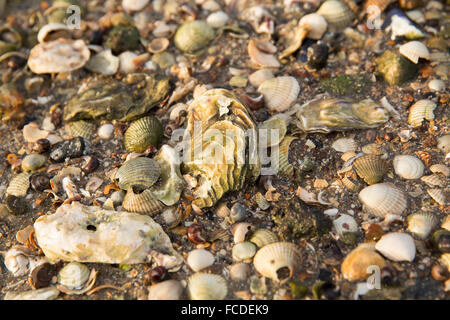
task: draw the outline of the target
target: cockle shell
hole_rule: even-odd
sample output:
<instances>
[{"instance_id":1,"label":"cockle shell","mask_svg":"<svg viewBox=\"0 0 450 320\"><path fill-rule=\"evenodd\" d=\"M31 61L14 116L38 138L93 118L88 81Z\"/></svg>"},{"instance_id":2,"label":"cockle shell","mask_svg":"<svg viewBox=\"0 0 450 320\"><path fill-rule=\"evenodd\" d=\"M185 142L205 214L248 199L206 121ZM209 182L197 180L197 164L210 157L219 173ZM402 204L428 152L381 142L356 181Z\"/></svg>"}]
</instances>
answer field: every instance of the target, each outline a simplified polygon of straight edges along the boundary
<instances>
[{"instance_id":1,"label":"cockle shell","mask_svg":"<svg viewBox=\"0 0 450 320\"><path fill-rule=\"evenodd\" d=\"M227 296L228 290L226 280L222 276L214 274L200 273L196 273L188 278L188 283L187 290L191 299L194 300L222 300Z\"/></svg>"},{"instance_id":2,"label":"cockle shell","mask_svg":"<svg viewBox=\"0 0 450 320\"><path fill-rule=\"evenodd\" d=\"M161 211L166 207L159 201L160 200L155 199L150 190L146 189L139 193L134 193L133 189L129 189L126 194L122 203L123 208L127 211L145 214L152 216Z\"/></svg>"},{"instance_id":3,"label":"cockle shell","mask_svg":"<svg viewBox=\"0 0 450 320\"><path fill-rule=\"evenodd\" d=\"M262 139L267 142L267 147L273 147L277 145L281 142L285 136L287 131L287 124L285 120L278 116L274 116L261 123L258 128L258 133L260 141Z\"/></svg>"},{"instance_id":4,"label":"cockle shell","mask_svg":"<svg viewBox=\"0 0 450 320\"><path fill-rule=\"evenodd\" d=\"M119 67L120 59L112 54L111 48L98 53L91 57L87 63L86 62L85 68L91 71L99 73L105 75L113 75L118 72Z\"/></svg>"},{"instance_id":5,"label":"cockle shell","mask_svg":"<svg viewBox=\"0 0 450 320\"><path fill-rule=\"evenodd\" d=\"M375 246L376 250L380 252L384 256L389 259L395 261L407 261L411 262L414 260L416 252L416 247L413 238L409 234L397 232L394 232L383 235L381 239L377 242Z\"/></svg>"},{"instance_id":6,"label":"cockle shell","mask_svg":"<svg viewBox=\"0 0 450 320\"><path fill-rule=\"evenodd\" d=\"M257 144L256 127L245 106L229 91L222 89L213 89L207 91L191 103L188 108L187 125L183 142L187 141L185 148L182 170L182 174L188 174L193 177L198 177L196 186L192 189L192 193L195 198L193 204L200 208L213 206L227 191L238 190L243 187L245 182L254 181L260 174L260 163L257 151ZM245 138L248 133L248 140Z\"/></svg>"},{"instance_id":7,"label":"cockle shell","mask_svg":"<svg viewBox=\"0 0 450 320\"><path fill-rule=\"evenodd\" d=\"M439 174L431 174L433 175L429 175L421 177L421 180L429 186L432 187L442 187L445 185L445 181L443 180Z\"/></svg>"},{"instance_id":8,"label":"cockle shell","mask_svg":"<svg viewBox=\"0 0 450 320\"><path fill-rule=\"evenodd\" d=\"M367 184L371 185L377 183L382 179L383 175L387 172L388 168L387 162L379 156L370 154L359 157L353 163L353 167L360 178L361 177Z\"/></svg>"},{"instance_id":9,"label":"cockle shell","mask_svg":"<svg viewBox=\"0 0 450 320\"><path fill-rule=\"evenodd\" d=\"M137 190L141 190L146 189L152 186L158 179L160 175L160 169L158 163L152 159L147 158L143 157L138 157L127 161L120 167L115 176L115 178L118 182L119 188L127 191L132 189L133 187Z\"/></svg>"},{"instance_id":10,"label":"cockle shell","mask_svg":"<svg viewBox=\"0 0 450 320\"><path fill-rule=\"evenodd\" d=\"M58 276L58 283L66 287L71 290L75 290L80 289L85 285L89 278L90 272L89 268L85 265L78 262L71 262L66 265L59 271Z\"/></svg>"},{"instance_id":11,"label":"cockle shell","mask_svg":"<svg viewBox=\"0 0 450 320\"><path fill-rule=\"evenodd\" d=\"M333 221L333 224L335 228L338 235L342 237L345 233L354 233L358 231L358 225L355 219L351 216L346 214L342 214L339 218Z\"/></svg>"},{"instance_id":12,"label":"cockle shell","mask_svg":"<svg viewBox=\"0 0 450 320\"><path fill-rule=\"evenodd\" d=\"M273 232L267 229L256 229L251 236L249 240L254 243L260 248L264 247L266 245L276 242L278 242L278 238L276 234Z\"/></svg>"},{"instance_id":13,"label":"cockle shell","mask_svg":"<svg viewBox=\"0 0 450 320\"><path fill-rule=\"evenodd\" d=\"M215 33L212 27L208 25L205 21L197 20L186 22L180 26L176 32L174 39L174 42L177 48L183 52L192 53L199 50L203 48L215 37Z\"/></svg>"},{"instance_id":14,"label":"cockle shell","mask_svg":"<svg viewBox=\"0 0 450 320\"><path fill-rule=\"evenodd\" d=\"M305 25L309 25L310 26L310 30L307 35L308 38L316 40L320 40L326 31L328 24L325 18L319 14L317 13L312 13L304 16L300 19L299 24L301 26Z\"/></svg>"},{"instance_id":15,"label":"cockle shell","mask_svg":"<svg viewBox=\"0 0 450 320\"><path fill-rule=\"evenodd\" d=\"M37 39L39 43L43 43L50 40L50 34L52 33L57 34L57 37L62 37L66 38L66 37L70 36L70 29L66 24L58 23L50 23L45 25L39 30L39 31L37 35Z\"/></svg>"},{"instance_id":16,"label":"cockle shell","mask_svg":"<svg viewBox=\"0 0 450 320\"><path fill-rule=\"evenodd\" d=\"M407 217L408 225L408 231L416 236L421 239L426 239L432 230L437 224L438 220L434 214L427 212L418 212L413 214L412 214Z\"/></svg>"},{"instance_id":17,"label":"cockle shell","mask_svg":"<svg viewBox=\"0 0 450 320\"><path fill-rule=\"evenodd\" d=\"M445 189L441 189L436 188L432 189L427 189L427 193L440 205L444 206L447 205L447 195L448 191Z\"/></svg>"},{"instance_id":18,"label":"cockle shell","mask_svg":"<svg viewBox=\"0 0 450 320\"><path fill-rule=\"evenodd\" d=\"M39 74L48 73L56 73L73 71L82 67L86 64L90 57L90 51L83 40L71 40L60 38L50 42L45 42L37 45L31 49L28 61L28 65L32 72Z\"/></svg>"},{"instance_id":19,"label":"cockle shell","mask_svg":"<svg viewBox=\"0 0 450 320\"><path fill-rule=\"evenodd\" d=\"M399 52L404 56L414 63L417 64L420 58L428 60L430 60L430 53L427 48L424 44L418 41L411 41L399 47Z\"/></svg>"},{"instance_id":20,"label":"cockle shell","mask_svg":"<svg viewBox=\"0 0 450 320\"><path fill-rule=\"evenodd\" d=\"M95 125L92 122L81 120L78 121L70 122L66 124L66 126L68 133L74 137L76 137L80 136L86 139L90 139L93 135L94 133L94 129Z\"/></svg>"},{"instance_id":21,"label":"cockle shell","mask_svg":"<svg viewBox=\"0 0 450 320\"><path fill-rule=\"evenodd\" d=\"M184 290L184 289L180 281L176 280L167 280L162 282L155 284L148 288L149 292L148 296L148 300L179 300Z\"/></svg>"},{"instance_id":22,"label":"cockle shell","mask_svg":"<svg viewBox=\"0 0 450 320\"><path fill-rule=\"evenodd\" d=\"M436 103L429 100L423 99L418 101L411 106L409 110L408 123L414 127L422 126L421 125L424 119L429 121L434 120L434 111L436 107Z\"/></svg>"},{"instance_id":23,"label":"cockle shell","mask_svg":"<svg viewBox=\"0 0 450 320\"><path fill-rule=\"evenodd\" d=\"M351 170L344 173L344 175L341 180L345 187L349 189L350 190L357 192L358 191L362 188L362 183L358 180L357 175L355 171Z\"/></svg>"},{"instance_id":24,"label":"cockle shell","mask_svg":"<svg viewBox=\"0 0 450 320\"><path fill-rule=\"evenodd\" d=\"M142 152L146 150L149 146L157 146L161 142L163 134L163 130L161 122L157 118L153 116L147 116L137 120L133 122L127 130L124 135L124 140L125 148L130 152Z\"/></svg>"},{"instance_id":25,"label":"cockle shell","mask_svg":"<svg viewBox=\"0 0 450 320\"><path fill-rule=\"evenodd\" d=\"M353 12L345 2L337 0L326 0L321 6L318 10L317 13L323 16L327 21L329 25L332 29L339 29L341 30L351 25L356 17Z\"/></svg>"},{"instance_id":26,"label":"cockle shell","mask_svg":"<svg viewBox=\"0 0 450 320\"><path fill-rule=\"evenodd\" d=\"M256 251L256 245L253 243L248 241L244 241L235 244L232 249L232 254L233 260L237 261L241 261L245 260L250 259L255 255Z\"/></svg>"},{"instance_id":27,"label":"cockle shell","mask_svg":"<svg viewBox=\"0 0 450 320\"><path fill-rule=\"evenodd\" d=\"M425 166L421 160L413 156L407 155L398 155L394 157L393 162L394 169L396 174L405 179L417 179L422 177L424 170Z\"/></svg>"},{"instance_id":28,"label":"cockle shell","mask_svg":"<svg viewBox=\"0 0 450 320\"><path fill-rule=\"evenodd\" d=\"M448 134L443 136L442 136L437 139L438 140L437 147L445 153L449 153L450 151L450 134Z\"/></svg>"},{"instance_id":29,"label":"cockle shell","mask_svg":"<svg viewBox=\"0 0 450 320\"><path fill-rule=\"evenodd\" d=\"M54 214L39 217L34 224L35 234L37 242L47 258L52 262L59 260L85 262L121 264L129 264L144 263L157 258L169 270L178 269L183 261L182 257L173 249L169 237L165 234L160 225L156 223L148 216L122 211L109 211L93 206L85 206L76 201L69 204L64 204L58 208Z\"/></svg>"},{"instance_id":30,"label":"cockle shell","mask_svg":"<svg viewBox=\"0 0 450 320\"><path fill-rule=\"evenodd\" d=\"M271 165L278 169L279 173L283 175L292 177L294 173L294 166L289 163L289 151L290 145L293 141L297 139L296 137L292 136L286 136L279 145L272 148L271 159Z\"/></svg>"},{"instance_id":31,"label":"cockle shell","mask_svg":"<svg viewBox=\"0 0 450 320\"><path fill-rule=\"evenodd\" d=\"M346 153L346 152L350 151L354 151L357 149L357 145L354 139L352 138L340 138L336 140L335 140L332 145L332 148L338 152Z\"/></svg>"},{"instance_id":32,"label":"cockle shell","mask_svg":"<svg viewBox=\"0 0 450 320\"><path fill-rule=\"evenodd\" d=\"M210 266L214 263L215 259L212 253L204 249L196 249L188 253L188 255L186 261L190 268L195 272L197 272Z\"/></svg>"},{"instance_id":33,"label":"cockle shell","mask_svg":"<svg viewBox=\"0 0 450 320\"><path fill-rule=\"evenodd\" d=\"M359 194L359 200L363 203L365 211L379 217L384 217L389 214L398 215L402 215L407 207L407 199L405 193L390 183L379 183L364 188Z\"/></svg>"},{"instance_id":34,"label":"cockle shell","mask_svg":"<svg viewBox=\"0 0 450 320\"><path fill-rule=\"evenodd\" d=\"M341 271L344 278L349 281L354 281L363 280L369 277L373 272L372 266L376 266L380 269L386 266L386 262L375 250L375 245L372 243L363 243L349 253L345 258L341 266Z\"/></svg>"},{"instance_id":35,"label":"cockle shell","mask_svg":"<svg viewBox=\"0 0 450 320\"><path fill-rule=\"evenodd\" d=\"M22 172L14 177L11 181L6 191L6 193L18 197L26 196L28 190L30 186L30 177L32 173L30 172Z\"/></svg>"},{"instance_id":36,"label":"cockle shell","mask_svg":"<svg viewBox=\"0 0 450 320\"><path fill-rule=\"evenodd\" d=\"M255 269L262 275L282 284L289 280L300 265L301 261L301 256L299 248L295 244L286 242L276 242L267 245L258 250L254 257L253 262Z\"/></svg>"},{"instance_id":37,"label":"cockle shell","mask_svg":"<svg viewBox=\"0 0 450 320\"><path fill-rule=\"evenodd\" d=\"M259 86L257 91L263 94L265 102L266 107L272 112L281 112L286 110L294 103L297 98L300 91L300 87L298 81L294 77L288 76L284 76L282 77L278 77L266 80Z\"/></svg>"}]
</instances>

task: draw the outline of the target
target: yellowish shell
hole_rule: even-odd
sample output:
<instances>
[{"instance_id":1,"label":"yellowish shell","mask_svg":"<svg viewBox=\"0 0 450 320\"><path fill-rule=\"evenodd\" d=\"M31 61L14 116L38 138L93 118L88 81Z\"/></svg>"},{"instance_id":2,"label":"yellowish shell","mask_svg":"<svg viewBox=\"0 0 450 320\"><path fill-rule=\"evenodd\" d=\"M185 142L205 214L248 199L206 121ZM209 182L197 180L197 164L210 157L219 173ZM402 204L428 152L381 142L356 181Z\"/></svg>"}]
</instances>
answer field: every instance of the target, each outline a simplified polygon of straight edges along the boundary
<instances>
[{"instance_id":1,"label":"yellowish shell","mask_svg":"<svg viewBox=\"0 0 450 320\"><path fill-rule=\"evenodd\" d=\"M445 181L441 178L439 174L431 174L433 175L429 175L421 177L421 180L429 186L432 187L443 187L445 183Z\"/></svg>"},{"instance_id":2,"label":"yellowish shell","mask_svg":"<svg viewBox=\"0 0 450 320\"><path fill-rule=\"evenodd\" d=\"M214 274L200 273L196 273L189 277L188 281L187 290L191 299L194 300L222 300L227 296L228 290L226 280L222 276Z\"/></svg>"},{"instance_id":3,"label":"yellowish shell","mask_svg":"<svg viewBox=\"0 0 450 320\"><path fill-rule=\"evenodd\" d=\"M263 195L259 192L257 193L256 193L254 197L255 201L260 209L262 210L266 210L270 207L270 203L267 200L264 195Z\"/></svg>"},{"instance_id":4,"label":"yellowish shell","mask_svg":"<svg viewBox=\"0 0 450 320\"><path fill-rule=\"evenodd\" d=\"M125 196L122 205L124 209L130 212L133 212L147 214L151 216L163 210L165 207L161 202L157 200L152 196L151 191L147 189L140 193L136 193L130 188Z\"/></svg>"},{"instance_id":5,"label":"yellowish shell","mask_svg":"<svg viewBox=\"0 0 450 320\"><path fill-rule=\"evenodd\" d=\"M384 217L389 214L399 215L403 214L407 207L407 199L405 193L390 183L379 183L364 188L359 194L359 200L363 203L365 211L379 217Z\"/></svg>"},{"instance_id":6,"label":"yellowish shell","mask_svg":"<svg viewBox=\"0 0 450 320\"><path fill-rule=\"evenodd\" d=\"M372 243L363 243L349 253L345 258L341 266L341 271L344 278L349 281L355 281L364 280L370 276L374 271L371 267L374 266L378 267L380 269L387 265L382 256L378 254L375 250L375 245Z\"/></svg>"},{"instance_id":7,"label":"yellowish shell","mask_svg":"<svg viewBox=\"0 0 450 320\"><path fill-rule=\"evenodd\" d=\"M427 193L440 205L444 206L447 205L447 191L444 189L440 189L434 188L436 189L427 189Z\"/></svg>"},{"instance_id":8,"label":"yellowish shell","mask_svg":"<svg viewBox=\"0 0 450 320\"><path fill-rule=\"evenodd\" d=\"M439 261L443 266L447 267L447 268L450 273L450 253L445 253L443 254L442 254L439 260Z\"/></svg>"},{"instance_id":9,"label":"yellowish shell","mask_svg":"<svg viewBox=\"0 0 450 320\"><path fill-rule=\"evenodd\" d=\"M340 152L345 153L350 151L354 151L357 149L357 145L354 139L352 138L341 138L336 140L335 140L332 145L332 148L338 152Z\"/></svg>"},{"instance_id":10,"label":"yellowish shell","mask_svg":"<svg viewBox=\"0 0 450 320\"><path fill-rule=\"evenodd\" d=\"M254 257L253 263L255 268L260 274L277 282L284 283L290 279L301 263L301 256L299 248L295 244L286 242L276 242L267 245L258 250L258 251Z\"/></svg>"},{"instance_id":11,"label":"yellowish shell","mask_svg":"<svg viewBox=\"0 0 450 320\"><path fill-rule=\"evenodd\" d=\"M355 19L355 15L348 5L342 1L336 0L327 0L322 4L317 13L323 16L327 21L329 25L333 29L343 29L351 25Z\"/></svg>"},{"instance_id":12,"label":"yellowish shell","mask_svg":"<svg viewBox=\"0 0 450 320\"><path fill-rule=\"evenodd\" d=\"M422 161L414 156L406 155L398 155L394 157L393 162L394 169L396 174L405 179L417 179L421 177L423 173L425 167Z\"/></svg>"},{"instance_id":13,"label":"yellowish shell","mask_svg":"<svg viewBox=\"0 0 450 320\"><path fill-rule=\"evenodd\" d=\"M277 235L273 232L267 229L257 229L251 236L249 240L254 243L260 248L264 247L266 245L277 242L279 240L278 239Z\"/></svg>"},{"instance_id":14,"label":"yellowish shell","mask_svg":"<svg viewBox=\"0 0 450 320\"><path fill-rule=\"evenodd\" d=\"M414 127L422 126L421 125L424 119L429 121L434 120L434 111L436 107L436 103L429 100L424 99L418 101L411 106L409 110L408 123Z\"/></svg>"},{"instance_id":15,"label":"yellowish shell","mask_svg":"<svg viewBox=\"0 0 450 320\"><path fill-rule=\"evenodd\" d=\"M264 139L264 141L267 141L267 147L272 147L278 145L282 141L286 134L287 130L287 125L285 120L278 116L274 116L260 124L258 129L259 139Z\"/></svg>"},{"instance_id":16,"label":"yellowish shell","mask_svg":"<svg viewBox=\"0 0 450 320\"><path fill-rule=\"evenodd\" d=\"M450 215L447 215L442 224L441 227L442 228L446 230L450 231Z\"/></svg>"},{"instance_id":17,"label":"yellowish shell","mask_svg":"<svg viewBox=\"0 0 450 320\"><path fill-rule=\"evenodd\" d=\"M94 127L95 127L93 123L88 121L80 120L81 121L76 121L67 123L67 129L68 133L74 137L80 136L86 139L91 139L94 133Z\"/></svg>"},{"instance_id":18,"label":"yellowish shell","mask_svg":"<svg viewBox=\"0 0 450 320\"><path fill-rule=\"evenodd\" d=\"M437 139L437 147L445 153L449 153L450 151L450 134L449 134L442 136Z\"/></svg>"},{"instance_id":19,"label":"yellowish shell","mask_svg":"<svg viewBox=\"0 0 450 320\"><path fill-rule=\"evenodd\" d=\"M125 133L124 138L125 148L130 152L142 152L146 150L150 145L157 146L161 142L163 134L163 130L161 122L157 118L153 116L147 116L137 120L132 123Z\"/></svg>"},{"instance_id":20,"label":"yellowish shell","mask_svg":"<svg viewBox=\"0 0 450 320\"><path fill-rule=\"evenodd\" d=\"M31 173L29 172L22 172L14 177L11 181L5 193L18 197L26 196L28 190L30 186L30 179Z\"/></svg>"},{"instance_id":21,"label":"yellowish shell","mask_svg":"<svg viewBox=\"0 0 450 320\"><path fill-rule=\"evenodd\" d=\"M362 185L359 181L355 172L353 170L345 173L341 180L345 187L352 191L358 192L362 187Z\"/></svg>"},{"instance_id":22,"label":"yellowish shell","mask_svg":"<svg viewBox=\"0 0 450 320\"><path fill-rule=\"evenodd\" d=\"M248 241L244 241L238 243L233 246L232 251L232 256L234 261L243 261L249 259L250 259L255 255L256 251L256 245L253 243Z\"/></svg>"},{"instance_id":23,"label":"yellowish shell","mask_svg":"<svg viewBox=\"0 0 450 320\"><path fill-rule=\"evenodd\" d=\"M281 142L277 149L272 149L271 162L273 167L278 161L278 170L281 175L289 176L293 176L294 172L294 166L289 163L289 149L291 142L298 138L291 136L286 136Z\"/></svg>"},{"instance_id":24,"label":"yellowish shell","mask_svg":"<svg viewBox=\"0 0 450 320\"><path fill-rule=\"evenodd\" d=\"M437 224L438 220L434 214L427 212L419 212L412 214L407 217L408 225L407 230L421 239L426 239L432 230Z\"/></svg>"},{"instance_id":25,"label":"yellowish shell","mask_svg":"<svg viewBox=\"0 0 450 320\"><path fill-rule=\"evenodd\" d=\"M160 171L159 166L156 161L148 158L142 157L138 157L127 161L121 166L117 172L115 177L118 182L119 187L124 190L129 190L134 187L142 190L151 187L158 179L160 175Z\"/></svg>"},{"instance_id":26,"label":"yellowish shell","mask_svg":"<svg viewBox=\"0 0 450 320\"><path fill-rule=\"evenodd\" d=\"M430 171L433 173L440 173L447 177L450 175L450 170L446 165L440 164L435 164L430 167Z\"/></svg>"},{"instance_id":27,"label":"yellowish shell","mask_svg":"<svg viewBox=\"0 0 450 320\"><path fill-rule=\"evenodd\" d=\"M371 154L369 154L358 158L354 161L353 166L355 168L356 172L367 184L371 185L377 183L382 179L384 174L387 172L388 168L387 162L379 156Z\"/></svg>"},{"instance_id":28,"label":"yellowish shell","mask_svg":"<svg viewBox=\"0 0 450 320\"><path fill-rule=\"evenodd\" d=\"M298 81L294 77L288 76L283 76L266 80L258 87L257 91L263 94L266 106L270 111L275 112L282 112L286 110L294 103L297 98L300 91L300 87Z\"/></svg>"},{"instance_id":29,"label":"yellowish shell","mask_svg":"<svg viewBox=\"0 0 450 320\"><path fill-rule=\"evenodd\" d=\"M203 48L215 37L215 33L212 27L208 25L205 21L196 20L187 22L181 25L176 32L174 39L174 43L178 49L184 52L192 53L199 50Z\"/></svg>"}]
</instances>

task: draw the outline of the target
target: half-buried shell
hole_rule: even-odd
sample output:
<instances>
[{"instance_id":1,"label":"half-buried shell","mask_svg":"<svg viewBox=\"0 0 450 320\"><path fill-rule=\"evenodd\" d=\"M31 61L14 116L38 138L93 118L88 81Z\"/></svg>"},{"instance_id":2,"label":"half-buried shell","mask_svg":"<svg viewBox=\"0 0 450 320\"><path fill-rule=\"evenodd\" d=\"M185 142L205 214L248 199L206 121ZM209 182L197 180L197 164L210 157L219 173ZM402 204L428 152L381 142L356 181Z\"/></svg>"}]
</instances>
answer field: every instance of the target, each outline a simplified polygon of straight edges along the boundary
<instances>
[{"instance_id":1,"label":"half-buried shell","mask_svg":"<svg viewBox=\"0 0 450 320\"><path fill-rule=\"evenodd\" d=\"M166 207L158 200L154 198L150 190L146 189L139 193L132 190L134 189L129 189L126 194L122 203L122 207L127 211L145 214L152 216L161 211Z\"/></svg>"},{"instance_id":2,"label":"half-buried shell","mask_svg":"<svg viewBox=\"0 0 450 320\"><path fill-rule=\"evenodd\" d=\"M344 29L352 24L356 17L352 10L350 8L345 2L336 0L326 0L321 6L318 10L317 13L324 17L327 21L329 25L332 29Z\"/></svg>"},{"instance_id":3,"label":"half-buried shell","mask_svg":"<svg viewBox=\"0 0 450 320\"><path fill-rule=\"evenodd\" d=\"M437 104L429 100L423 99L418 101L411 106L409 110L408 123L414 127L422 126L421 125L424 119L429 121L434 120L434 110Z\"/></svg>"},{"instance_id":4,"label":"half-buried shell","mask_svg":"<svg viewBox=\"0 0 450 320\"><path fill-rule=\"evenodd\" d=\"M214 274L200 273L196 273L189 277L188 281L187 290L191 299L194 300L222 300L227 296L228 290L226 280L222 276Z\"/></svg>"},{"instance_id":5,"label":"half-buried shell","mask_svg":"<svg viewBox=\"0 0 450 320\"><path fill-rule=\"evenodd\" d=\"M129 190L133 187L142 190L151 187L158 179L160 175L160 171L159 166L157 162L151 159L143 157L138 157L125 162L117 172L115 177L118 182L119 188L125 190Z\"/></svg>"},{"instance_id":6,"label":"half-buried shell","mask_svg":"<svg viewBox=\"0 0 450 320\"><path fill-rule=\"evenodd\" d=\"M427 238L431 231L436 226L438 221L435 215L429 212L418 212L412 214L407 217L408 225L407 230L422 240Z\"/></svg>"},{"instance_id":7,"label":"half-buried shell","mask_svg":"<svg viewBox=\"0 0 450 320\"><path fill-rule=\"evenodd\" d=\"M162 141L163 133L163 128L161 122L155 117L151 116L147 116L137 120L132 123L125 133L124 138L125 148L130 152L142 152L146 150L149 146L156 146Z\"/></svg>"}]
</instances>

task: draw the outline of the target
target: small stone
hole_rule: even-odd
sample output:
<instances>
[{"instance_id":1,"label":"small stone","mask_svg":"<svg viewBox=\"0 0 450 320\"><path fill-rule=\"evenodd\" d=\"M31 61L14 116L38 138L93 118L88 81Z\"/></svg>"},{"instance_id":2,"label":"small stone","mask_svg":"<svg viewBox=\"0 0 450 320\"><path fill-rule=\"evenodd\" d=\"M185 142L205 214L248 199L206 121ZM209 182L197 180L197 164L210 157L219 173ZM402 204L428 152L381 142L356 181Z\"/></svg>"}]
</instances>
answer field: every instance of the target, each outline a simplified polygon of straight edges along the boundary
<instances>
[{"instance_id":1,"label":"small stone","mask_svg":"<svg viewBox=\"0 0 450 320\"><path fill-rule=\"evenodd\" d=\"M429 81L428 87L432 90L437 91L441 91L445 88L445 84L444 81L436 79Z\"/></svg>"},{"instance_id":2,"label":"small stone","mask_svg":"<svg viewBox=\"0 0 450 320\"><path fill-rule=\"evenodd\" d=\"M85 148L85 140L81 137L76 137L76 138L62 142L55 146L55 149L50 153L50 157L53 161L58 162L64 161L64 159L69 158L74 158L82 156L83 152Z\"/></svg>"},{"instance_id":3,"label":"small stone","mask_svg":"<svg viewBox=\"0 0 450 320\"><path fill-rule=\"evenodd\" d=\"M229 81L230 86L236 87L240 87L240 88L248 86L247 85L248 81L246 78L239 76L233 76Z\"/></svg>"},{"instance_id":4,"label":"small stone","mask_svg":"<svg viewBox=\"0 0 450 320\"><path fill-rule=\"evenodd\" d=\"M125 195L123 191L121 190L119 191L115 191L112 193L110 198L116 206L121 205L123 201Z\"/></svg>"},{"instance_id":5,"label":"small stone","mask_svg":"<svg viewBox=\"0 0 450 320\"><path fill-rule=\"evenodd\" d=\"M25 157L22 161L21 166L22 164L22 170L25 171L32 171L36 170L40 168L44 165L47 160L47 157L43 155L37 154L30 154Z\"/></svg>"},{"instance_id":6,"label":"small stone","mask_svg":"<svg viewBox=\"0 0 450 320\"><path fill-rule=\"evenodd\" d=\"M111 138L114 132L114 126L111 124L105 124L101 126L100 126L98 130L98 136L102 139L107 140Z\"/></svg>"}]
</instances>

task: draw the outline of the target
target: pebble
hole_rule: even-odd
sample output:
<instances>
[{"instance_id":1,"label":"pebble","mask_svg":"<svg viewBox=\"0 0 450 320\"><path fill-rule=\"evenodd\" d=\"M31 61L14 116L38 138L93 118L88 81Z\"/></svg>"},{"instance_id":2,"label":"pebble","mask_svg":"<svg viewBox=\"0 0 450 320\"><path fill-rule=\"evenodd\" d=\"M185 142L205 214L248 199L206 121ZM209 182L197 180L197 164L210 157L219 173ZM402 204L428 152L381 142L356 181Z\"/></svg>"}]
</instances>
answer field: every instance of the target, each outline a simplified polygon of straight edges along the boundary
<instances>
[{"instance_id":1,"label":"pebble","mask_svg":"<svg viewBox=\"0 0 450 320\"><path fill-rule=\"evenodd\" d=\"M114 126L111 124L103 124L105 125L100 126L98 130L98 136L102 139L106 140L110 139L113 135L114 131Z\"/></svg>"},{"instance_id":2,"label":"pebble","mask_svg":"<svg viewBox=\"0 0 450 320\"><path fill-rule=\"evenodd\" d=\"M441 91L445 88L445 84L444 81L436 79L429 81L428 87L432 90L437 91Z\"/></svg>"},{"instance_id":3,"label":"pebble","mask_svg":"<svg viewBox=\"0 0 450 320\"><path fill-rule=\"evenodd\" d=\"M229 18L227 14L225 12L221 11L216 11L218 12L211 13L207 18L207 20L206 20L209 25L214 28L220 28L226 25L229 20Z\"/></svg>"},{"instance_id":4,"label":"pebble","mask_svg":"<svg viewBox=\"0 0 450 320\"><path fill-rule=\"evenodd\" d=\"M47 157L43 155L37 154L32 154L28 155L23 159L21 164L23 172L24 171L32 171L36 170L40 168L44 165L47 160Z\"/></svg>"}]
</instances>

